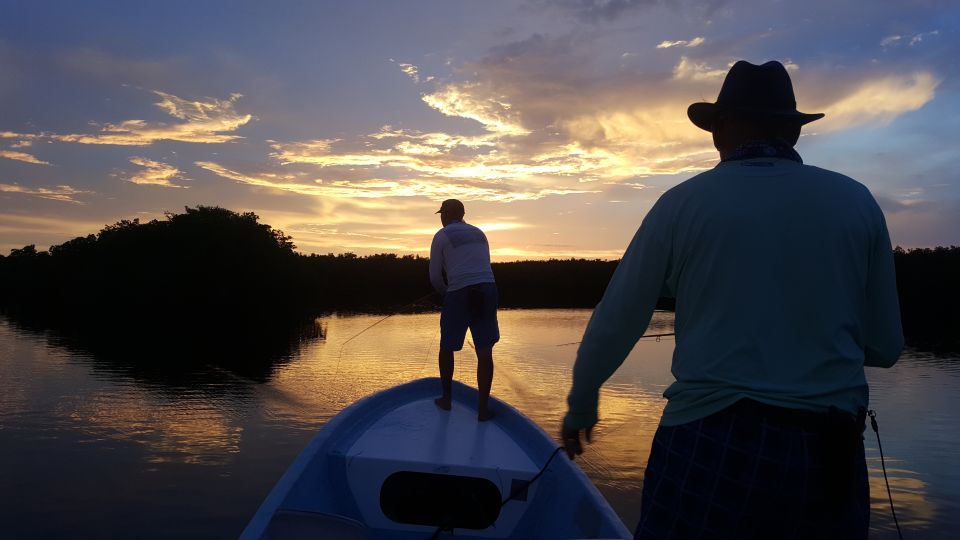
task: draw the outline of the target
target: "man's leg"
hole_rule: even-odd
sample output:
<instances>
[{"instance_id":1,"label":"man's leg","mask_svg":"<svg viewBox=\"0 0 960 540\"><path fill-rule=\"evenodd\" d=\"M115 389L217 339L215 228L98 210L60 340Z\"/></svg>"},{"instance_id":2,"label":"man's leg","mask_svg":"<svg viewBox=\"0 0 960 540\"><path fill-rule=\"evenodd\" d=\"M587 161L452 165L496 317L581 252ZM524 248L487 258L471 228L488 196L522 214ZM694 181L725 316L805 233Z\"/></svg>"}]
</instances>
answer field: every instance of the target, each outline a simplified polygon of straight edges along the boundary
<instances>
[{"instance_id":1,"label":"man's leg","mask_svg":"<svg viewBox=\"0 0 960 540\"><path fill-rule=\"evenodd\" d=\"M494 369L492 351L494 345L498 342L500 337L497 319L498 295L496 285L492 283L484 283L475 287L474 294L473 311L470 328L473 336L478 361L477 374L477 382L479 394L478 407L478 420L483 421L488 420L494 416L489 406L489 398L491 390Z\"/></svg>"},{"instance_id":2,"label":"man's leg","mask_svg":"<svg viewBox=\"0 0 960 540\"><path fill-rule=\"evenodd\" d=\"M492 383L494 367L492 353L492 347L476 350L478 362L477 373L477 381L479 393L478 412L478 420L482 421L489 420L493 415L489 407L489 399Z\"/></svg>"},{"instance_id":3,"label":"man's leg","mask_svg":"<svg viewBox=\"0 0 960 540\"><path fill-rule=\"evenodd\" d=\"M439 353L439 368L442 390L442 394L440 398L435 399L436 406L444 410L451 410L452 388L452 381L454 370L454 351L441 349Z\"/></svg>"},{"instance_id":4,"label":"man's leg","mask_svg":"<svg viewBox=\"0 0 960 540\"><path fill-rule=\"evenodd\" d=\"M454 352L462 349L469 322L465 291L461 290L448 291L444 298L440 321L440 339L438 360L441 382L442 396L434 400L438 407L444 410L450 410L452 402L452 382L454 370Z\"/></svg>"}]
</instances>

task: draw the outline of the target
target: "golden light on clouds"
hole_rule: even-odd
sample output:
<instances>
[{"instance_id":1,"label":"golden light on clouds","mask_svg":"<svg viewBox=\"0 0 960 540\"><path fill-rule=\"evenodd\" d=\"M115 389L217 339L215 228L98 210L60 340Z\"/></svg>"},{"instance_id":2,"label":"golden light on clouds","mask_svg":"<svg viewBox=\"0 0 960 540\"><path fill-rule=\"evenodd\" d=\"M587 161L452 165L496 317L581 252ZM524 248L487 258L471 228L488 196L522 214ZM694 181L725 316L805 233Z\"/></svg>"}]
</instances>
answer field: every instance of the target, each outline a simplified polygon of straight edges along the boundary
<instances>
[{"instance_id":1,"label":"golden light on clouds","mask_svg":"<svg viewBox=\"0 0 960 540\"><path fill-rule=\"evenodd\" d=\"M563 127L572 139L579 142L570 143L564 150L571 155L577 155L582 162L590 164L587 170L598 180L624 180L632 177L662 174L674 174L703 170L715 161L716 155L709 135L692 125L686 117L685 108L669 102L626 110L599 111L582 115L565 121Z\"/></svg>"},{"instance_id":2,"label":"golden light on clouds","mask_svg":"<svg viewBox=\"0 0 960 540\"><path fill-rule=\"evenodd\" d=\"M838 130L873 121L888 122L904 113L917 110L933 99L940 80L928 72L916 72L908 75L883 77L866 80L857 85L853 90L827 106L824 110L826 117L817 125L825 130Z\"/></svg>"},{"instance_id":3,"label":"golden light on clouds","mask_svg":"<svg viewBox=\"0 0 960 540\"><path fill-rule=\"evenodd\" d=\"M271 155L284 164L291 164L295 163L312 164L322 167L333 167L337 166L348 167L411 166L417 162L417 156L408 156L401 152L393 152L389 149L383 150L372 150L353 153L337 153L330 150L330 146L334 141L308 141L283 144L276 144L272 147L277 151Z\"/></svg>"},{"instance_id":4,"label":"golden light on clouds","mask_svg":"<svg viewBox=\"0 0 960 540\"><path fill-rule=\"evenodd\" d=\"M500 136L493 134L489 134L474 136L461 135L442 132L422 132L414 130L395 129L387 124L379 132L368 135L372 139L378 140L391 139L402 139L406 141L416 141L420 144L439 150L443 149L450 150L457 148L477 149L483 147L496 147Z\"/></svg>"},{"instance_id":5,"label":"golden light on clouds","mask_svg":"<svg viewBox=\"0 0 960 540\"><path fill-rule=\"evenodd\" d=\"M433 201L451 198L473 201L505 203L535 200L557 195L602 194L614 185L639 190L649 187L640 178L698 172L712 166L717 158L710 136L690 123L685 114L692 93L717 92L728 69L681 57L667 80L604 85L588 88L556 86L557 96L543 95L539 87L495 79L512 73L477 73L474 80L446 84L423 95L424 102L443 115L475 121L484 133L468 134L437 130L429 132L387 126L369 135L296 141L269 141L274 164L252 173L243 167L205 160L194 164L218 176L251 186L317 198L327 209L311 225L291 221L286 228L302 245L364 251L385 250L421 253L434 230L395 223L368 225L369 215L360 214L350 218L334 215L345 208L338 203L382 200L397 208L407 207L418 199ZM494 246L494 259L591 257L617 258L622 249L585 249L571 245L526 244L520 239L529 236L520 223L488 223L485 230L506 232L508 241ZM885 110L904 112L914 100L892 102ZM419 80L418 70L411 64L399 65L413 80ZM624 196L605 197L604 204L623 203ZM833 99L841 112L846 105L843 94ZM800 70L796 63L786 62L791 73ZM860 90L852 91L851 99L856 100ZM695 37L687 43L700 45ZM913 86L925 87L923 79Z\"/></svg>"},{"instance_id":6,"label":"golden light on clouds","mask_svg":"<svg viewBox=\"0 0 960 540\"><path fill-rule=\"evenodd\" d=\"M692 48L701 45L705 42L705 37L699 36L688 40L678 40L674 41L664 40L655 47L658 49L666 49L676 47L681 47Z\"/></svg>"},{"instance_id":7,"label":"golden light on clouds","mask_svg":"<svg viewBox=\"0 0 960 540\"><path fill-rule=\"evenodd\" d=\"M513 221L491 222L484 221L479 223L470 223L487 233L501 231L505 231L521 229L529 227L528 224ZM399 231L398 234L405 235L427 236L432 237L437 231L439 227L431 228L418 228Z\"/></svg>"},{"instance_id":8,"label":"golden light on clouds","mask_svg":"<svg viewBox=\"0 0 960 540\"><path fill-rule=\"evenodd\" d=\"M483 203L544 202L526 207L566 236L579 234L553 221L564 212L594 220L615 205L648 208L659 193L682 178L712 167L719 159L709 134L695 127L685 115L690 102L713 101L735 57L715 51L721 42L700 30L687 29L640 44L618 43L615 69L592 47L595 37L541 34L487 49L485 56L453 64L428 55L417 58L429 68L389 59L408 85L415 85L419 98L407 98L402 115L366 118L364 126L326 124L322 106L316 131L283 131L313 112L276 109L242 111L240 93L198 98L131 86L148 93L153 105L134 94L134 107L119 117L93 119L87 126L56 132L18 133L16 128L0 131L0 159L51 167L11 166L37 170L36 184L7 181L0 189L11 198L27 197L78 203L112 196L99 186L96 194L73 188L80 180L46 180L68 165L57 152L64 144L155 147L110 158L128 161L125 165L112 164L113 176L158 196L151 204L177 206L198 202L181 196L205 196L218 189L217 178L241 184L222 204L245 205L273 225L293 234L297 245L369 252L375 249L422 253L427 221L409 217L446 198ZM828 113L814 128L827 134L871 121L885 122L930 103L940 81L930 71L880 72L874 64L839 71L784 60L796 86L802 110ZM619 257L618 238L598 246L586 235L557 246L544 230L489 219L512 211L494 210L481 215L500 236L494 258ZM275 203L299 216L270 221L281 210L259 199L267 192L287 197ZM387 226L377 211L408 212L389 224L390 234L377 231ZM633 217L619 208L611 212L620 228ZM257 95L255 103L266 103L257 84L241 87ZM772 35L763 31L746 37L757 42ZM448 70L437 78L425 75L427 69ZM621 61L621 51L630 49L630 62ZM269 120L251 126L256 113ZM82 185L96 185L91 172ZM171 88L151 83L145 88Z\"/></svg>"},{"instance_id":9,"label":"golden light on clouds","mask_svg":"<svg viewBox=\"0 0 960 540\"><path fill-rule=\"evenodd\" d=\"M479 91L480 83L447 84L431 94L422 95L423 101L431 107L448 116L460 117L476 120L488 131L506 136L515 136L526 135L531 132L524 128L520 121L519 116L505 96L498 96L486 91Z\"/></svg>"},{"instance_id":10,"label":"golden light on clouds","mask_svg":"<svg viewBox=\"0 0 960 540\"><path fill-rule=\"evenodd\" d=\"M144 146L164 140L192 143L217 144L238 140L240 136L228 134L253 120L253 115L238 113L234 107L241 94L234 93L226 100L212 98L191 101L160 91L154 91L162 100L155 105L169 115L183 122L177 123L153 122L137 119L126 120L118 123L101 124L96 133L66 134L23 134L8 132L0 134L2 138L39 139L61 142L96 145Z\"/></svg>"},{"instance_id":11,"label":"golden light on clouds","mask_svg":"<svg viewBox=\"0 0 960 540\"><path fill-rule=\"evenodd\" d=\"M676 79L698 81L713 81L722 82L725 77L729 67L721 68L715 68L710 66L704 62L698 62L690 59L684 56L677 65L673 68L673 77Z\"/></svg>"},{"instance_id":12,"label":"golden light on clouds","mask_svg":"<svg viewBox=\"0 0 960 540\"><path fill-rule=\"evenodd\" d=\"M601 259L611 260L620 258L623 254L623 249L600 250L578 249L571 246L564 248L552 248L541 246L530 246L529 248L521 247L491 247L491 257L496 261L528 260L535 259L568 259L572 258Z\"/></svg>"},{"instance_id":13,"label":"golden light on clouds","mask_svg":"<svg viewBox=\"0 0 960 540\"><path fill-rule=\"evenodd\" d=\"M86 220L7 213L0 213L0 233L9 234L20 234L31 237L61 234L65 231L72 237L85 235L97 230L103 226L102 222L94 220ZM4 191L1 186L0 191Z\"/></svg>"},{"instance_id":14,"label":"golden light on clouds","mask_svg":"<svg viewBox=\"0 0 960 540\"><path fill-rule=\"evenodd\" d=\"M187 188L188 186L179 185L172 183L173 179L180 177L181 173L177 168L164 163L140 157L133 157L128 161L145 169L132 174L127 180L132 183L142 185L152 185L173 188Z\"/></svg>"},{"instance_id":15,"label":"golden light on clouds","mask_svg":"<svg viewBox=\"0 0 960 540\"><path fill-rule=\"evenodd\" d=\"M513 186L499 182L469 184L455 182L448 179L410 178L389 179L385 178L366 178L354 181L344 180L316 180L312 184L293 179L280 179L263 175L249 175L223 166L213 162L196 162L197 166L225 178L249 185L317 197L346 198L425 197L434 200L459 197L466 200L474 200L507 202L519 200L534 200L548 195L587 192L583 190L566 190L545 188L520 190Z\"/></svg>"},{"instance_id":16,"label":"golden light on clouds","mask_svg":"<svg viewBox=\"0 0 960 540\"><path fill-rule=\"evenodd\" d=\"M0 183L0 192L20 194L58 201L74 203L75 204L85 204L75 198L78 195L93 193L90 191L79 190L67 185L62 185L51 188L31 188L15 184L8 184Z\"/></svg>"},{"instance_id":17,"label":"golden light on clouds","mask_svg":"<svg viewBox=\"0 0 960 540\"><path fill-rule=\"evenodd\" d=\"M270 155L284 164L296 163L301 162L311 163L314 156L318 156L321 159L330 153L332 145L340 140L338 139L321 139L315 140L281 144L270 140L272 148L277 151Z\"/></svg>"},{"instance_id":18,"label":"golden light on clouds","mask_svg":"<svg viewBox=\"0 0 960 540\"><path fill-rule=\"evenodd\" d=\"M32 155L24 152L5 150L0 150L0 157L33 164L44 165L50 165L50 163L39 159Z\"/></svg>"}]
</instances>

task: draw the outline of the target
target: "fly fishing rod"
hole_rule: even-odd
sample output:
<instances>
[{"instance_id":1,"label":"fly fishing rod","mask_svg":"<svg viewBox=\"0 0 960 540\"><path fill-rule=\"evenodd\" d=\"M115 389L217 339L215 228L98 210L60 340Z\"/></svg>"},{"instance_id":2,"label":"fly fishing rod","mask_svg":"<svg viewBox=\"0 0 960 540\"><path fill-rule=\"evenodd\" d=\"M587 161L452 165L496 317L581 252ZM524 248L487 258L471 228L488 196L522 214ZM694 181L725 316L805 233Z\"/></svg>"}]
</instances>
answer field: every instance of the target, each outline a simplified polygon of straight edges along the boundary
<instances>
[{"instance_id":1,"label":"fly fishing rod","mask_svg":"<svg viewBox=\"0 0 960 540\"><path fill-rule=\"evenodd\" d=\"M658 343L663 337L675 336L675 333L671 332L671 333L646 334L637 339L646 339L655 338ZM581 343L581 340L576 342L572 342L559 344L555 345L558 347L562 346L577 345Z\"/></svg>"}]
</instances>

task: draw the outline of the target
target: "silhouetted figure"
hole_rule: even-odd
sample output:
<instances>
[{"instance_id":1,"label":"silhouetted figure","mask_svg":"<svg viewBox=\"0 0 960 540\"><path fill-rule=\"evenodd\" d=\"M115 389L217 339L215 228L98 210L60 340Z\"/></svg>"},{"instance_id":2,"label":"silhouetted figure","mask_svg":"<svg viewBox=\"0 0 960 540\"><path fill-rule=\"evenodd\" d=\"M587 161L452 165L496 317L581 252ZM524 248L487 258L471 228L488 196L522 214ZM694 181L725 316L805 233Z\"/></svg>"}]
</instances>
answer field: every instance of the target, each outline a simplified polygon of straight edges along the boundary
<instances>
[{"instance_id":1,"label":"silhouetted figure","mask_svg":"<svg viewBox=\"0 0 960 540\"><path fill-rule=\"evenodd\" d=\"M489 245L486 237L480 229L464 222L465 208L459 200L449 199L443 202L439 212L443 228L437 232L432 241L429 269L430 280L434 287L443 297L439 359L439 368L443 395L435 400L438 407L448 411L451 407L451 390L454 367L454 352L462 349L467 329L470 329L478 361L477 378L479 394L478 419L483 422L493 416L488 404L493 375L492 347L500 339L497 318L498 293L490 261Z\"/></svg>"},{"instance_id":2,"label":"silhouetted figure","mask_svg":"<svg viewBox=\"0 0 960 540\"><path fill-rule=\"evenodd\" d=\"M660 294L676 297L676 347L671 368L676 380L663 394L668 400L653 442L645 475L638 538L866 538L869 518L869 498L862 434L868 391L863 366L889 367L895 363L903 346L891 246L883 214L866 187L843 175L803 164L794 148L803 125L824 115L798 113L789 74L778 61L758 66L740 60L728 72L716 103L694 103L687 112L694 124L711 133L722 162L666 192L648 213L614 274L587 327L577 357L561 436L570 458L582 452L579 433L596 425L600 387L618 368L648 325Z\"/></svg>"}]
</instances>

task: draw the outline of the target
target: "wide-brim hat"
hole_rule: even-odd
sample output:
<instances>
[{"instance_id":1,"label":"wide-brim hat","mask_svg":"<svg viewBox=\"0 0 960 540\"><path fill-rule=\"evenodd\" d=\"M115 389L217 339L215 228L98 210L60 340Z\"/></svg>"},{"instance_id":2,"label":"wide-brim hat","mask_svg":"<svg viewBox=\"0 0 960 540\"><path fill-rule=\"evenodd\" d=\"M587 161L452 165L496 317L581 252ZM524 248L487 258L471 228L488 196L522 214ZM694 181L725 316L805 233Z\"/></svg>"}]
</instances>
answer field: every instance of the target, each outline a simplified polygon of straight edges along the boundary
<instances>
[{"instance_id":1,"label":"wide-brim hat","mask_svg":"<svg viewBox=\"0 0 960 540\"><path fill-rule=\"evenodd\" d=\"M781 120L802 125L825 117L823 113L808 114L797 111L796 102L791 79L785 68L780 62L771 61L759 66L742 60L735 63L727 74L715 103L701 102L690 104L687 112L689 119L699 128L711 132L716 116L722 114L745 117Z\"/></svg>"}]
</instances>

